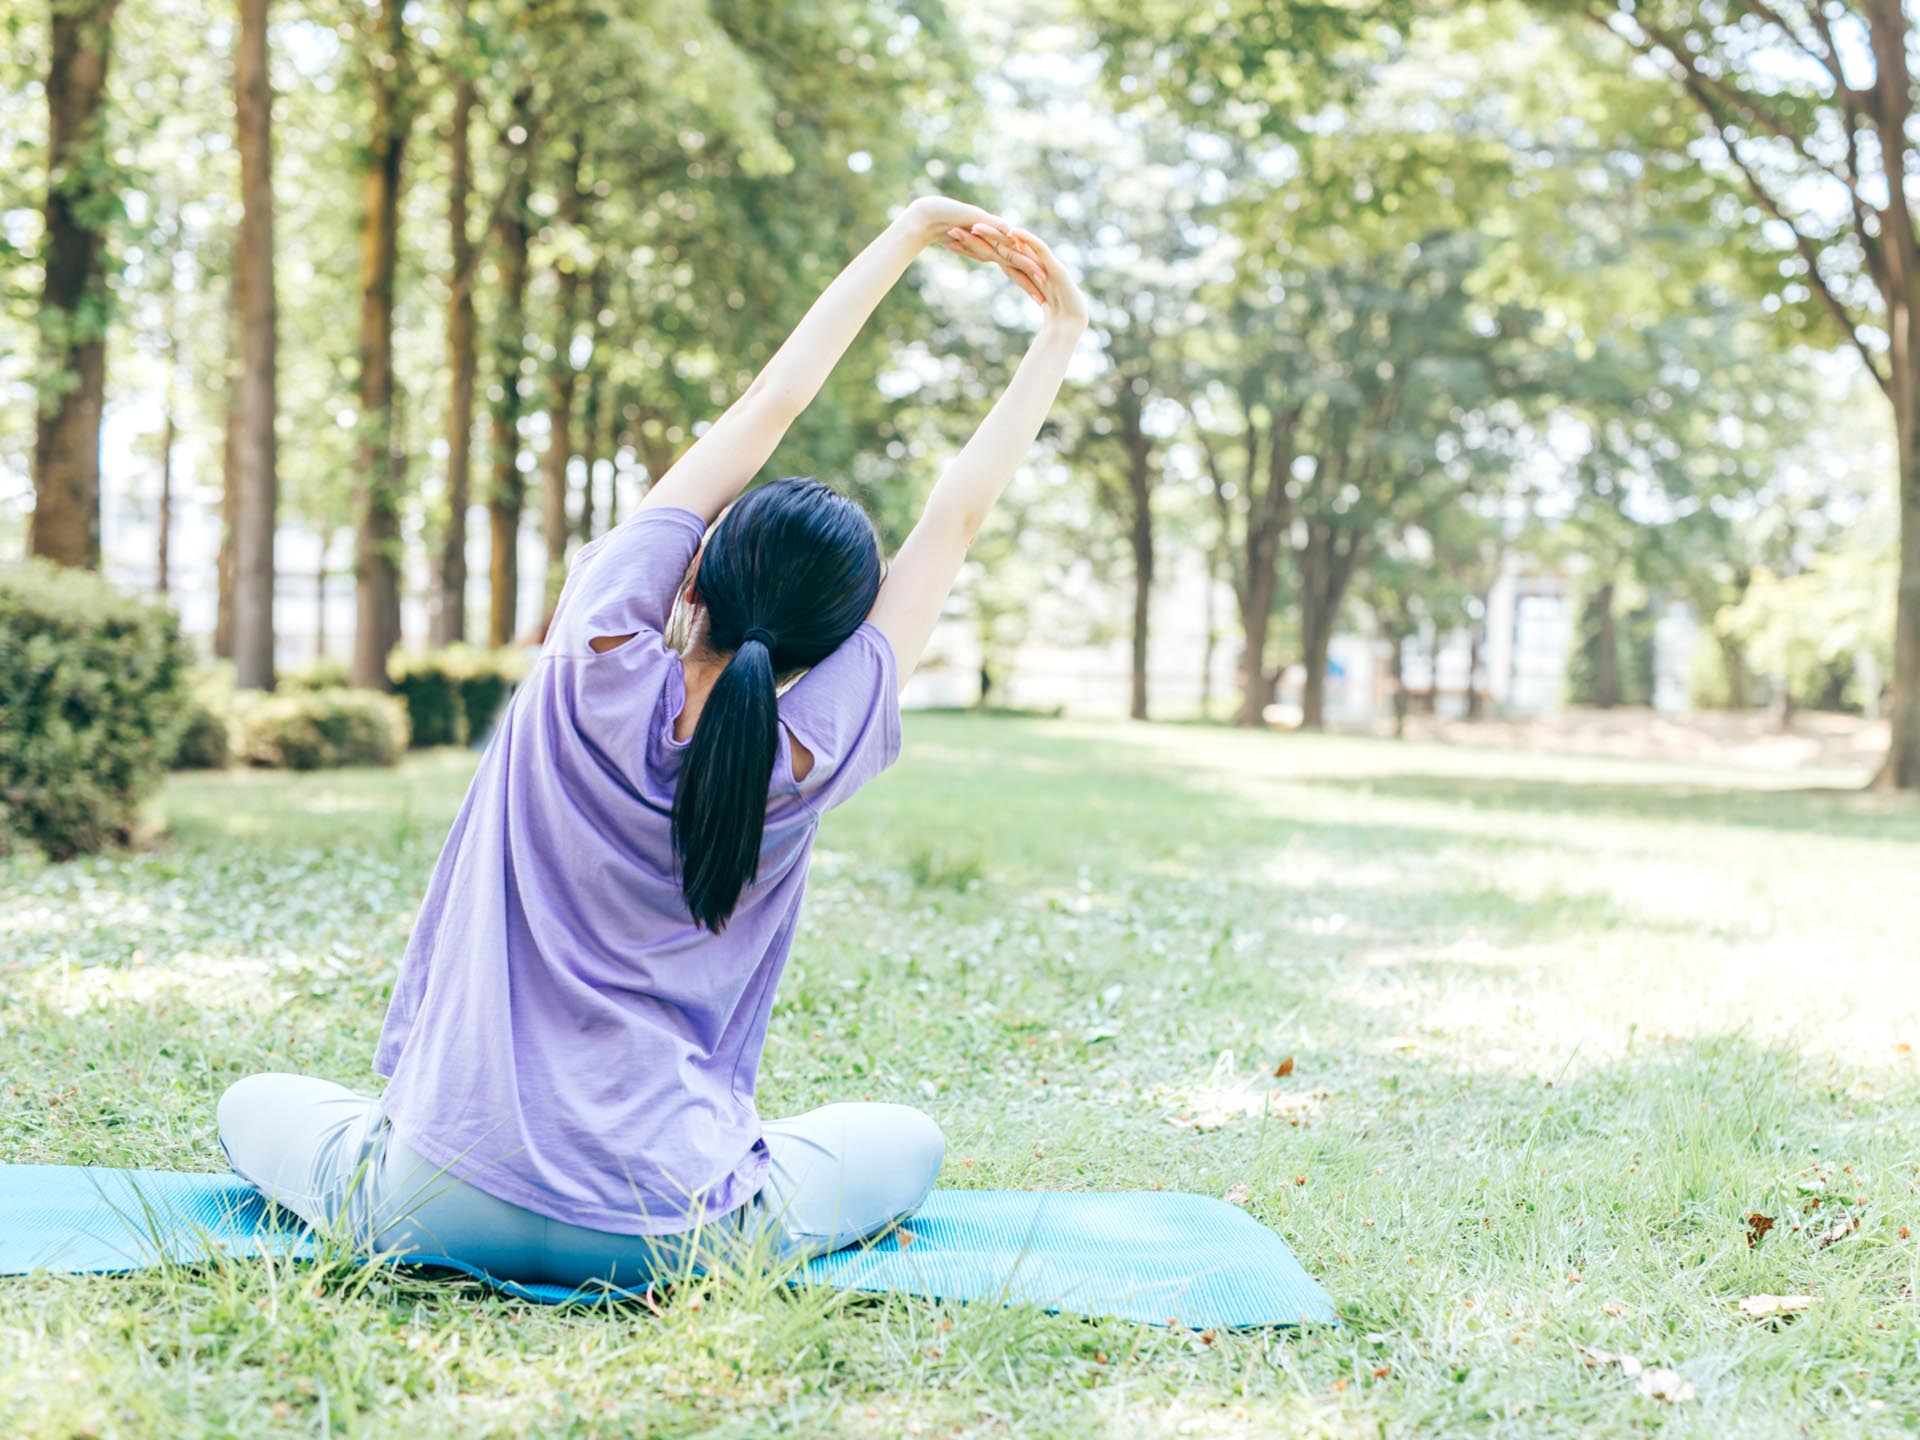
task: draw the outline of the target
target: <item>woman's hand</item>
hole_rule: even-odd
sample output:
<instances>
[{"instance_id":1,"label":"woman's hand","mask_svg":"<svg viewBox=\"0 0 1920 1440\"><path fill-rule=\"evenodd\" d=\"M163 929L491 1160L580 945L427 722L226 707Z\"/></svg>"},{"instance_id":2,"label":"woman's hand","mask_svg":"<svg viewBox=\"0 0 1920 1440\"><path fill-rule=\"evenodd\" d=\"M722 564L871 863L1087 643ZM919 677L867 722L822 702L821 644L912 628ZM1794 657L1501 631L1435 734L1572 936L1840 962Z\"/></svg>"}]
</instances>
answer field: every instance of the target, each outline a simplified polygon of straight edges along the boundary
<instances>
[{"instance_id":1,"label":"woman's hand","mask_svg":"<svg viewBox=\"0 0 1920 1440\"><path fill-rule=\"evenodd\" d=\"M984 260L989 258L1016 277L1047 310L1049 319L1084 327L1088 320L1088 301L1069 270L1040 238L1026 229L995 220L976 222L967 233L967 240L975 249L962 252Z\"/></svg>"},{"instance_id":2,"label":"woman's hand","mask_svg":"<svg viewBox=\"0 0 1920 1440\"><path fill-rule=\"evenodd\" d=\"M912 224L923 243L945 242L947 232L954 227L966 228L982 222L1005 226L1007 221L980 207L945 196L925 196L914 199L906 208L903 218Z\"/></svg>"},{"instance_id":3,"label":"woman's hand","mask_svg":"<svg viewBox=\"0 0 1920 1440\"><path fill-rule=\"evenodd\" d=\"M910 203L903 217L914 229L922 243L937 243L966 258L997 265L1038 303L1045 305L1043 295L1027 274L1001 260L988 246L973 235L971 227L977 224L989 225L1001 233L1013 228L1005 220L977 206L946 197L931 196L919 198Z\"/></svg>"}]
</instances>

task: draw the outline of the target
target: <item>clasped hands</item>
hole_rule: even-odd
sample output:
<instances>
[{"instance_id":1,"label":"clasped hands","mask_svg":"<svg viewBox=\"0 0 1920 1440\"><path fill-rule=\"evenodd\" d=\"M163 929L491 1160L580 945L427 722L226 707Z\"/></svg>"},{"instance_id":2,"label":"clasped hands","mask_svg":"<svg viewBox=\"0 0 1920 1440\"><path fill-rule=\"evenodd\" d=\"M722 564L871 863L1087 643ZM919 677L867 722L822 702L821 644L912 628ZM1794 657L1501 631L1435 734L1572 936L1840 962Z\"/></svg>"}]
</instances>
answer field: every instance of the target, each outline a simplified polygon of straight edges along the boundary
<instances>
[{"instance_id":1,"label":"clasped hands","mask_svg":"<svg viewBox=\"0 0 1920 1440\"><path fill-rule=\"evenodd\" d=\"M924 238L968 259L996 265L1048 312L1049 318L1085 324L1087 317L1086 300L1069 270L1038 236L975 206L943 197L922 197L908 206L908 216L921 228Z\"/></svg>"}]
</instances>

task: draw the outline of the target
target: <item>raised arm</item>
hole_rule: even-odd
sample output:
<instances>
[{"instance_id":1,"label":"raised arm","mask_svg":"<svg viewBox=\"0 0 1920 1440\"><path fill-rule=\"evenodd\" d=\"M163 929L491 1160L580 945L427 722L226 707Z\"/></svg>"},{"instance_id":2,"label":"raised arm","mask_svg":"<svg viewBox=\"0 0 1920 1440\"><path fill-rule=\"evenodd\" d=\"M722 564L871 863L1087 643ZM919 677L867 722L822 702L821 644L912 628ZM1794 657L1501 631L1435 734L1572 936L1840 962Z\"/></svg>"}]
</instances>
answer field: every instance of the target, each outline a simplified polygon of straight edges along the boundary
<instances>
[{"instance_id":1,"label":"raised arm","mask_svg":"<svg viewBox=\"0 0 1920 1440\"><path fill-rule=\"evenodd\" d=\"M890 565L870 618L891 643L902 687L921 656L971 543L1037 435L1052 404L1088 319L1086 301L1070 273L1038 238L1027 231L981 221L958 247L983 259L980 248L989 248L1004 268L1026 275L1029 289L1037 286L1047 313L1005 392L933 486L920 518Z\"/></svg>"},{"instance_id":2,"label":"raised arm","mask_svg":"<svg viewBox=\"0 0 1920 1440\"><path fill-rule=\"evenodd\" d=\"M914 201L832 281L750 385L648 491L640 505L669 505L692 510L710 523L758 473L794 421L804 411L871 314L923 248L936 242L966 254L972 252L952 238L953 229L978 223L1001 224L988 212L956 200L928 196Z\"/></svg>"}]
</instances>

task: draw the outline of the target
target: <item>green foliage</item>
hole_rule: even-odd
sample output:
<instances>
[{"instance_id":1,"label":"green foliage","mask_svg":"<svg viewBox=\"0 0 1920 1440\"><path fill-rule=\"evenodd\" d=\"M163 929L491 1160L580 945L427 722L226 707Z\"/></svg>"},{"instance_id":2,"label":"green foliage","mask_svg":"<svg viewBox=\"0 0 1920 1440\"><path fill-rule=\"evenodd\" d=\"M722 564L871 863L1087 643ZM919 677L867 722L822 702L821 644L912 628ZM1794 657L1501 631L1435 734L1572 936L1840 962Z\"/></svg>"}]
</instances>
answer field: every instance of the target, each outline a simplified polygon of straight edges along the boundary
<instances>
[{"instance_id":1,"label":"green foliage","mask_svg":"<svg viewBox=\"0 0 1920 1440\"><path fill-rule=\"evenodd\" d=\"M396 653L389 661L388 673L409 714L413 748L470 743L488 734L510 689L523 677L527 663L523 653L510 647L492 649L454 644L427 652Z\"/></svg>"},{"instance_id":2,"label":"green foliage","mask_svg":"<svg viewBox=\"0 0 1920 1440\"><path fill-rule=\"evenodd\" d=\"M277 676L276 687L280 693L297 693L344 688L348 686L348 668L344 661L321 657L304 667L283 672Z\"/></svg>"},{"instance_id":3,"label":"green foliage","mask_svg":"<svg viewBox=\"0 0 1920 1440\"><path fill-rule=\"evenodd\" d=\"M1754 667L1787 686L1796 704L1823 709L1856 709L1879 700L1877 695L1861 693L1858 657L1869 656L1881 676L1889 672L1895 553L1890 533L1882 531L1882 543L1856 543L1817 554L1799 574L1783 575L1767 567L1757 570L1740 601L1721 613L1720 622L1746 645Z\"/></svg>"},{"instance_id":4,"label":"green foliage","mask_svg":"<svg viewBox=\"0 0 1920 1440\"><path fill-rule=\"evenodd\" d=\"M1609 584L1592 587L1580 604L1565 680L1569 703L1580 706L1647 706L1653 701L1657 657L1654 634L1657 615L1652 606L1644 601L1628 607L1622 605L1620 592ZM1610 664L1612 678L1610 692L1604 679ZM1611 654L1606 653L1610 636Z\"/></svg>"},{"instance_id":5,"label":"green foliage","mask_svg":"<svg viewBox=\"0 0 1920 1440\"><path fill-rule=\"evenodd\" d=\"M234 705L232 666L221 664L199 668L191 678L185 720L171 760L171 768L176 770L223 769L232 762L231 722Z\"/></svg>"},{"instance_id":6,"label":"green foliage","mask_svg":"<svg viewBox=\"0 0 1920 1440\"><path fill-rule=\"evenodd\" d=\"M441 652L409 655L397 653L389 659L388 670L396 694L405 705L409 719L410 743L415 748L460 744L465 739L466 727L458 681Z\"/></svg>"},{"instance_id":7,"label":"green foliage","mask_svg":"<svg viewBox=\"0 0 1920 1440\"><path fill-rule=\"evenodd\" d=\"M186 716L189 655L172 609L123 594L93 574L35 561L0 573L0 829L36 845L57 860L127 841L135 829L140 805L160 781Z\"/></svg>"},{"instance_id":8,"label":"green foliage","mask_svg":"<svg viewBox=\"0 0 1920 1440\"><path fill-rule=\"evenodd\" d=\"M304 770L353 766L391 766L401 758L409 740L405 705L391 697L364 690L337 689L242 699L235 712L236 754L249 765Z\"/></svg>"}]
</instances>

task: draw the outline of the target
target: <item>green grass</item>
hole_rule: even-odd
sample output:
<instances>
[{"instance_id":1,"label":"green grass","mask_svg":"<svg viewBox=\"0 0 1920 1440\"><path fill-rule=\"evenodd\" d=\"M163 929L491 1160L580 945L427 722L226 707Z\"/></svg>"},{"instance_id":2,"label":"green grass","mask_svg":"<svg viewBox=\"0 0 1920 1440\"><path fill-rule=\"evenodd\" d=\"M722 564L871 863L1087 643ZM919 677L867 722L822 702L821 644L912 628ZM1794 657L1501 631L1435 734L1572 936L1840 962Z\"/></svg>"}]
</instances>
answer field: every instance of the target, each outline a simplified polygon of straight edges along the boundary
<instances>
[{"instance_id":1,"label":"green grass","mask_svg":"<svg viewBox=\"0 0 1920 1440\"><path fill-rule=\"evenodd\" d=\"M1735 772L1162 727L915 716L901 767L827 824L762 1073L768 1114L852 1096L920 1103L947 1128L947 1186L1250 1189L1249 1209L1284 1235L1347 1317L1338 1330L1209 1336L1009 1310L847 1297L738 1280L676 1292L663 1313L562 1314L463 1288L333 1263L0 1280L0 1435L1114 1435L1892 1435L1920 1423L1920 1127L1920 807L1845 791L1792 790ZM53 868L16 860L0 865L0 1160L220 1168L211 1108L225 1083L258 1067L301 1069L363 1085L391 974L469 762L440 753L393 773L179 778L162 796L169 836L150 852ZM1695 1398L1671 1405L1581 1358L1585 1345L1679 1370ZM1743 1318L1737 1301L1753 1293L1815 1295L1811 1309L1776 1325ZM1779 1222L1750 1247L1750 1212Z\"/></svg>"}]
</instances>

